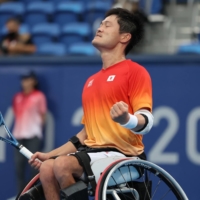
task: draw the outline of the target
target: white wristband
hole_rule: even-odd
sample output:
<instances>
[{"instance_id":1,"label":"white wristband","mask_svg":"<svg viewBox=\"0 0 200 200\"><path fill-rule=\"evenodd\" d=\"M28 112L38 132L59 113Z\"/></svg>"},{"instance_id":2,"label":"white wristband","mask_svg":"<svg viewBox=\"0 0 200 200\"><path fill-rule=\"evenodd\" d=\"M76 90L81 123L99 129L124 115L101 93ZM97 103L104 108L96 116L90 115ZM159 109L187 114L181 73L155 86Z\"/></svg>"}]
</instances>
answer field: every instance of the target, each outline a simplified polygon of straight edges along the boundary
<instances>
[{"instance_id":1,"label":"white wristband","mask_svg":"<svg viewBox=\"0 0 200 200\"><path fill-rule=\"evenodd\" d=\"M132 129L136 127L138 124L138 118L136 116L129 113L130 118L128 122L125 124L120 124L121 126L128 129Z\"/></svg>"}]
</instances>

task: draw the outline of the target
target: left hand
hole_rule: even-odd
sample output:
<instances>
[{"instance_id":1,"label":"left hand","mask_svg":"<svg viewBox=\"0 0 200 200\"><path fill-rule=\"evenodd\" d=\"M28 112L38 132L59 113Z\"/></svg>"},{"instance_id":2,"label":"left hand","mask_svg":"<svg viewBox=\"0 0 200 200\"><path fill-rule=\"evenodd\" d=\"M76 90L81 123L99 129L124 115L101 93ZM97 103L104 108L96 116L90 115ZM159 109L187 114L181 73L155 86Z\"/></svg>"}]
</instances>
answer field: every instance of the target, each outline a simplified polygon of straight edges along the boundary
<instances>
[{"instance_id":1,"label":"left hand","mask_svg":"<svg viewBox=\"0 0 200 200\"><path fill-rule=\"evenodd\" d=\"M128 108L128 104L124 103L126 102L121 101L116 103L111 107L110 113L112 120L118 123L122 124L126 124L129 120L130 116L129 118Z\"/></svg>"}]
</instances>

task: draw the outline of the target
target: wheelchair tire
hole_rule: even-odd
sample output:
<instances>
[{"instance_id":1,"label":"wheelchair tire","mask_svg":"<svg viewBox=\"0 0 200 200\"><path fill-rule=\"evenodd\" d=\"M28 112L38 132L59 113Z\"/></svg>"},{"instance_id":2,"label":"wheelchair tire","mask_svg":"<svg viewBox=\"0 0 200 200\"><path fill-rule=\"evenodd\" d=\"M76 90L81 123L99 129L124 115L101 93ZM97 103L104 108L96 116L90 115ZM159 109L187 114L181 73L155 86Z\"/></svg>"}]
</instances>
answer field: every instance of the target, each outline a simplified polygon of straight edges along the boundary
<instances>
[{"instance_id":1,"label":"wheelchair tire","mask_svg":"<svg viewBox=\"0 0 200 200\"><path fill-rule=\"evenodd\" d=\"M15 200L19 200L21 196L23 195L29 190L35 186L39 183L40 183L39 179L39 175L38 173L35 177L34 176L32 180L31 178L31 180L22 191L23 192L20 192L17 196ZM32 200L32 198L27 198L29 197L25 198L24 199L28 200ZM22 199L24 198L21 198Z\"/></svg>"},{"instance_id":2,"label":"wheelchair tire","mask_svg":"<svg viewBox=\"0 0 200 200\"><path fill-rule=\"evenodd\" d=\"M131 200L129 199L136 200L159 200L163 199L178 200L189 200L185 193L181 187L173 177L163 169L155 164L147 161L141 160L132 160L129 158L125 160L124 159L120 161L113 163L105 169L100 178L97 185L95 197L95 200ZM114 178L114 173L118 170L120 174L122 168L127 168L127 173L130 173L129 180L125 180L125 176L122 174L124 180L124 184L117 185L117 181L115 186L108 186L109 180ZM130 167L135 167L141 176L137 180L132 180L130 171ZM133 185L138 184L140 185L138 186L143 188L142 192L138 190L139 189ZM151 187L151 192L150 189L150 185Z\"/></svg>"}]
</instances>

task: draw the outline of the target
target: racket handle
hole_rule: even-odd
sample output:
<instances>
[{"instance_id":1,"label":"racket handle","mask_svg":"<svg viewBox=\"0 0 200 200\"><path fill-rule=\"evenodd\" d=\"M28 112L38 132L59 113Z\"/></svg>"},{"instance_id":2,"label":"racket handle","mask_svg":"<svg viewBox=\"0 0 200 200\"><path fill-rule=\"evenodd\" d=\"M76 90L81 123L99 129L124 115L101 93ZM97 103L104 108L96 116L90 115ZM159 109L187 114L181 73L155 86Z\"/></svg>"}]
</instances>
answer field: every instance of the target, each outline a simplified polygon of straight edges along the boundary
<instances>
[{"instance_id":1,"label":"racket handle","mask_svg":"<svg viewBox=\"0 0 200 200\"><path fill-rule=\"evenodd\" d=\"M23 145L19 151L22 155L23 155L29 160L30 160L32 155L34 154L25 147ZM41 162L39 159L36 159L36 161Z\"/></svg>"},{"instance_id":2,"label":"racket handle","mask_svg":"<svg viewBox=\"0 0 200 200\"><path fill-rule=\"evenodd\" d=\"M21 154L25 156L28 160L32 158L30 157L34 154L33 153L29 151L26 147L23 146L19 151Z\"/></svg>"}]
</instances>

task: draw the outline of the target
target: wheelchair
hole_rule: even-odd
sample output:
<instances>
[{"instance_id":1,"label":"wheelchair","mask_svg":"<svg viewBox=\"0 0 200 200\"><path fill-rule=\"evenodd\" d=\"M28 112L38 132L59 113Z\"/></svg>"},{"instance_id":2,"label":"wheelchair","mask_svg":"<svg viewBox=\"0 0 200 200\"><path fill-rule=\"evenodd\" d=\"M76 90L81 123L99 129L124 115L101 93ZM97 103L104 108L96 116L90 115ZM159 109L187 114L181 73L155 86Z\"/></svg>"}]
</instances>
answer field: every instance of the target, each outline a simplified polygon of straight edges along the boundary
<instances>
[{"instance_id":1,"label":"wheelchair","mask_svg":"<svg viewBox=\"0 0 200 200\"><path fill-rule=\"evenodd\" d=\"M89 197L89 199L98 200L159 200L163 199L172 200L189 200L185 193L181 187L173 177L167 172L163 169L157 165L148 161L138 159L131 157L126 158L112 157L108 157L110 158L105 158L95 161L91 166L97 184L96 188L95 195ZM20 196L24 194L32 188L39 183L39 174L32 179L24 189L18 196L16 200L20 199ZM45 200L45 198L35 197L35 199L40 200ZM90 187L88 184L88 195L89 193Z\"/></svg>"}]
</instances>

